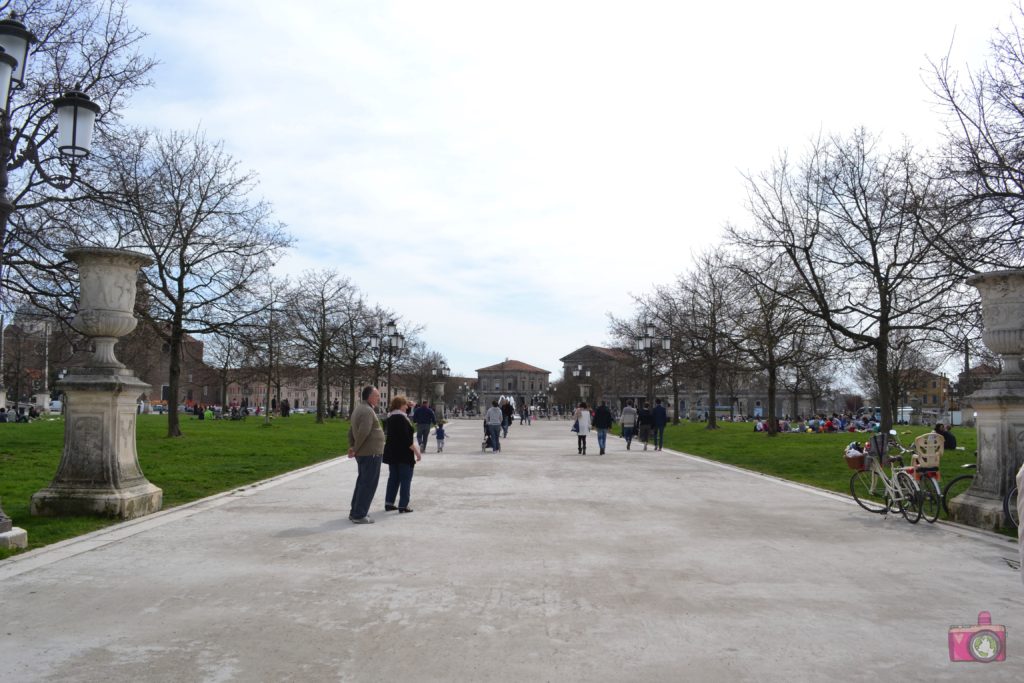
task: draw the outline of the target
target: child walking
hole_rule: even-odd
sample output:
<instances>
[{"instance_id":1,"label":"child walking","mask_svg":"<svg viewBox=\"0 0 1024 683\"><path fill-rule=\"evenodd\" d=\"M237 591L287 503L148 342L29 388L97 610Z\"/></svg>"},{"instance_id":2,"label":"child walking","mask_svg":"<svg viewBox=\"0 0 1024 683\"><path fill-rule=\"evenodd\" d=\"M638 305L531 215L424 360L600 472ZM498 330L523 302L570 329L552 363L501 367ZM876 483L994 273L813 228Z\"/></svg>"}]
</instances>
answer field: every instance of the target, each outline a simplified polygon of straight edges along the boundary
<instances>
[{"instance_id":1,"label":"child walking","mask_svg":"<svg viewBox=\"0 0 1024 683\"><path fill-rule=\"evenodd\" d=\"M443 452L445 437L445 432L443 422L439 422L435 433L437 441L437 452L439 453Z\"/></svg>"}]
</instances>

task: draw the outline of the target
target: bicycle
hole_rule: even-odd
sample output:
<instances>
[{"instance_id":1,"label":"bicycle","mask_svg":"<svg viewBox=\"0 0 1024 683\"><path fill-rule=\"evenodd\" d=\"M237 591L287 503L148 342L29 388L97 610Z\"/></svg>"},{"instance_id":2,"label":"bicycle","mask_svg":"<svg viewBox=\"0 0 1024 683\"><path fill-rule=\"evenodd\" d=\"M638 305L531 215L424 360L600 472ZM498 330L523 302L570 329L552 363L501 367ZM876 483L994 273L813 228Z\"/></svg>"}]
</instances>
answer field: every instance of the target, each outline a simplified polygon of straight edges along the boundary
<instances>
[{"instance_id":1,"label":"bicycle","mask_svg":"<svg viewBox=\"0 0 1024 683\"><path fill-rule=\"evenodd\" d=\"M942 493L942 505L947 517L951 516L948 507L948 501L954 499L965 492L972 485L974 474L963 474L956 477L945 486ZM1012 487L1004 497L1002 502L1005 519L1009 526L1014 529L1019 528L1018 492L1016 487ZM977 463L968 463L960 466L962 469L977 470Z\"/></svg>"},{"instance_id":2,"label":"bicycle","mask_svg":"<svg viewBox=\"0 0 1024 683\"><path fill-rule=\"evenodd\" d=\"M879 439L876 435L871 441L877 446L872 453L865 455L860 463L863 467L852 475L850 481L850 491L856 502L866 511L884 514L898 510L908 522L913 524L919 521L923 513L922 505L924 497L913 478L904 466L901 455L890 455L885 445L885 439ZM883 465L889 465L892 476L886 474ZM851 467L857 463L849 463Z\"/></svg>"},{"instance_id":3,"label":"bicycle","mask_svg":"<svg viewBox=\"0 0 1024 683\"><path fill-rule=\"evenodd\" d=\"M1013 528L1017 529L1019 525L1018 491L1016 485L1008 492L1003 501L1003 508L1006 519Z\"/></svg>"}]
</instances>

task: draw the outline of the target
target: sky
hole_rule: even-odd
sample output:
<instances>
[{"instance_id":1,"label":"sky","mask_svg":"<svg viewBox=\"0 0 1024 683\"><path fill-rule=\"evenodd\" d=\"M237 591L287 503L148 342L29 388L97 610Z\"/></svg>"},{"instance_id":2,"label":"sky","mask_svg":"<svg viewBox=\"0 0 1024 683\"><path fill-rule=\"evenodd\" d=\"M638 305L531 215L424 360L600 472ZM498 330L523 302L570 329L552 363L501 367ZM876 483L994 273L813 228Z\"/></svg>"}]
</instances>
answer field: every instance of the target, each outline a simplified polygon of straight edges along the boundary
<instances>
[{"instance_id":1,"label":"sky","mask_svg":"<svg viewBox=\"0 0 1024 683\"><path fill-rule=\"evenodd\" d=\"M721 241L725 224L748 224L744 175L765 170L783 151L798 156L818 135L847 134L862 125L896 146L905 138L925 149L939 142L944 116L930 90L929 63L947 55L962 72L982 66L996 26L1007 26L1016 6L1009 0L685 3L677 1L293 0L287 4L262 0L133 0L128 18L148 35L142 49L159 60L154 87L136 95L124 116L129 124L160 129L202 129L260 177L259 192L296 239L296 246L275 268L298 282L309 269L335 269L352 280L370 299L423 326L422 340L445 356L454 374L475 376L475 370L511 357L561 375L558 359L583 345L608 343L608 315L629 316L636 296L688 269L693 255Z\"/></svg>"}]
</instances>

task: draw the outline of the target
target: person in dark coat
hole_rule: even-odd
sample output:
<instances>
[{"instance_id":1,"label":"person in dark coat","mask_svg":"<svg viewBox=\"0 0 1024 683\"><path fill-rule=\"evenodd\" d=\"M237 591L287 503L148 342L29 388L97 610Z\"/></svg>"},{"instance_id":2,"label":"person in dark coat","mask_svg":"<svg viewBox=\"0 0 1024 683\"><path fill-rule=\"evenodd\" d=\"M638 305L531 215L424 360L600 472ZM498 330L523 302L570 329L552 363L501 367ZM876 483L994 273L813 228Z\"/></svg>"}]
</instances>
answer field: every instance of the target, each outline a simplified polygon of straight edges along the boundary
<instances>
[{"instance_id":1,"label":"person in dark coat","mask_svg":"<svg viewBox=\"0 0 1024 683\"><path fill-rule=\"evenodd\" d=\"M420 461L421 454L414 438L415 430L405 411L408 401L404 396L396 396L391 401L384 429L386 438L383 454L383 462L389 466L389 476L386 486L385 511L398 510L401 514L414 511L409 507L411 484L415 463ZM398 498L398 506L395 505L396 494Z\"/></svg>"},{"instance_id":2,"label":"person in dark coat","mask_svg":"<svg viewBox=\"0 0 1024 683\"><path fill-rule=\"evenodd\" d=\"M605 455L607 433L612 427L613 423L613 419L610 408L607 405L603 399L595 410L593 423L594 427L597 431L597 437L600 453L600 455Z\"/></svg>"},{"instance_id":3,"label":"person in dark coat","mask_svg":"<svg viewBox=\"0 0 1024 683\"><path fill-rule=\"evenodd\" d=\"M668 422L667 410L662 403L662 399L656 397L655 402L656 404L652 412L652 424L655 450L659 451L663 449L664 432Z\"/></svg>"},{"instance_id":4,"label":"person in dark coat","mask_svg":"<svg viewBox=\"0 0 1024 683\"><path fill-rule=\"evenodd\" d=\"M652 417L649 403L645 402L637 412L638 439L644 443L643 450L647 450L648 443L650 436L650 432L652 421Z\"/></svg>"}]
</instances>

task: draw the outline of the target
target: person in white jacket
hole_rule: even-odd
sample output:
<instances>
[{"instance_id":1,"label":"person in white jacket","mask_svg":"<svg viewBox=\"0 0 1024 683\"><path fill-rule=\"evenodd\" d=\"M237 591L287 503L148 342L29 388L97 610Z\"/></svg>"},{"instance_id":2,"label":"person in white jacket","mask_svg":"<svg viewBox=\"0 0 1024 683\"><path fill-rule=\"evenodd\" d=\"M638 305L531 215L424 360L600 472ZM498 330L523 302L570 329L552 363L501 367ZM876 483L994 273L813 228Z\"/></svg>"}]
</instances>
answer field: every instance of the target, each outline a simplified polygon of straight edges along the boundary
<instances>
[{"instance_id":1,"label":"person in white jacket","mask_svg":"<svg viewBox=\"0 0 1024 683\"><path fill-rule=\"evenodd\" d=\"M578 436L578 452L581 454L586 454L586 440L590 430L591 424L591 414L586 402L581 402L575 412L573 417L578 427L577 438Z\"/></svg>"}]
</instances>

